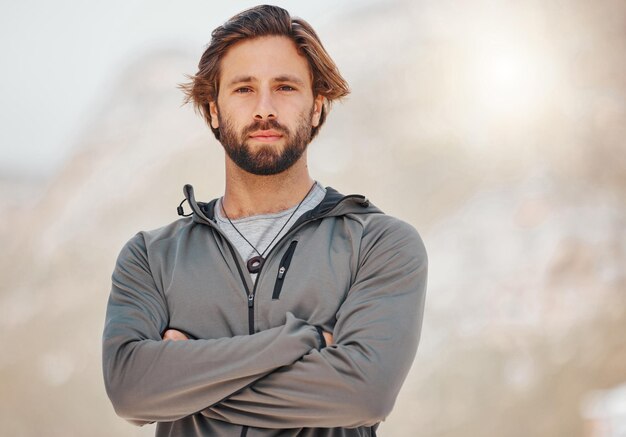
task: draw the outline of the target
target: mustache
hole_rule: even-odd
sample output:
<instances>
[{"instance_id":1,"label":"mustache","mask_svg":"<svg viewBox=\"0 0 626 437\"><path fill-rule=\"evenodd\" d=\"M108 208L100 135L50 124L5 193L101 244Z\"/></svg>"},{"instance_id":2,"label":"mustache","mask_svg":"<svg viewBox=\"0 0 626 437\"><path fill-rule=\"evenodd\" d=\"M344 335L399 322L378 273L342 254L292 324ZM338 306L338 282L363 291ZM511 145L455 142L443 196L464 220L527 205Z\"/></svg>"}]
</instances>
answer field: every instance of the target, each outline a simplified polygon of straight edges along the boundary
<instances>
[{"instance_id":1,"label":"mustache","mask_svg":"<svg viewBox=\"0 0 626 437\"><path fill-rule=\"evenodd\" d=\"M243 129L242 134L246 136L253 132L260 130L268 130L272 129L289 136L290 133L288 129L282 125L276 120L272 119L267 120L258 120L247 126Z\"/></svg>"}]
</instances>

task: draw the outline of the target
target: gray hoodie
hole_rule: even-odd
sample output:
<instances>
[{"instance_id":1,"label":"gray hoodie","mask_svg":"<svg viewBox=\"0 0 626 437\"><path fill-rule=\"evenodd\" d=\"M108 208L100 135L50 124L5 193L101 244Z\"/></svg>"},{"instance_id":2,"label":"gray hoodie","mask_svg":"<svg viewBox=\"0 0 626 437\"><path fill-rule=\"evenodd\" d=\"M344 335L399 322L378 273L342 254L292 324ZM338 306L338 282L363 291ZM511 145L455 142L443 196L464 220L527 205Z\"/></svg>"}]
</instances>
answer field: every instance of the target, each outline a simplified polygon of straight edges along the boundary
<instances>
[{"instance_id":1,"label":"gray hoodie","mask_svg":"<svg viewBox=\"0 0 626 437\"><path fill-rule=\"evenodd\" d=\"M184 192L193 214L161 228L136 234L122 249L113 274L103 339L103 367L106 390L118 415L137 425L158 421L157 436L370 436L390 412L414 358L421 332L427 277L427 255L421 239L412 226L382 213L361 195L344 196L329 187L323 202L300 218L266 256L266 260L254 285L240 256L213 221L215 202L196 203L192 187L186 184ZM161 341L163 332L170 327L187 333L189 341ZM319 329L334 333L334 344L325 346Z\"/></svg>"}]
</instances>

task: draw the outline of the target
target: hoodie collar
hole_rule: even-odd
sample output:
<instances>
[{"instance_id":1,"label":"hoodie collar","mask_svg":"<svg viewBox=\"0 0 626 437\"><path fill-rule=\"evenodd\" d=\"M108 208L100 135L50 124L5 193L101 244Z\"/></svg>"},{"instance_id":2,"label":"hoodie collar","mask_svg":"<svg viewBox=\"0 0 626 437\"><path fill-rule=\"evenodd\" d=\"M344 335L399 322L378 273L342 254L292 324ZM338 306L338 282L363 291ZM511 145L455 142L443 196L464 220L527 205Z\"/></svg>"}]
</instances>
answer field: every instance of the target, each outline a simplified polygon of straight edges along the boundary
<instances>
[{"instance_id":1,"label":"hoodie collar","mask_svg":"<svg viewBox=\"0 0 626 437\"><path fill-rule=\"evenodd\" d=\"M365 196L357 194L343 195L331 187L326 187L326 194L324 198L316 207L302 215L296 223L319 218L333 216L338 216L349 214L382 213L382 211L372 204ZM185 199L191 208L194 221L203 223L210 222L210 224L215 225L214 219L215 219L214 209L218 199L214 199L207 203L201 202L197 202L194 195L194 190L192 185L186 184L183 189ZM183 216L180 209L178 214Z\"/></svg>"}]
</instances>

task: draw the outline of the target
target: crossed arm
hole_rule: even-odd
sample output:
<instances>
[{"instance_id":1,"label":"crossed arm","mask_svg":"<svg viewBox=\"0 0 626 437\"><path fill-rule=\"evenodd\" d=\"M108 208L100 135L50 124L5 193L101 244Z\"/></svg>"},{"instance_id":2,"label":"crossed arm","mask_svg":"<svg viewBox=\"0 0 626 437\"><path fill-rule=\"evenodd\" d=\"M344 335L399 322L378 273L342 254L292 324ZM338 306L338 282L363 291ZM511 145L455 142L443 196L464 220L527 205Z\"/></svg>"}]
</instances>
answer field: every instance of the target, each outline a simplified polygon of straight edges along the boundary
<instances>
[{"instance_id":1,"label":"crossed arm","mask_svg":"<svg viewBox=\"0 0 626 437\"><path fill-rule=\"evenodd\" d=\"M213 340L163 341L181 339L183 334L167 328L166 309L152 290L138 292L137 277L144 283L152 277L143 259L140 240L138 247L131 248L133 262L118 265L111 298L105 335L105 378L110 395L119 414L136 423L160 420L174 420L199 412L207 417L237 424L270 428L317 427L350 427L376 424L388 414L413 360L420 334L425 292L427 262L423 244L415 232L400 228L371 236L372 240L385 239L385 244L371 245L363 255L357 279L339 310L333 334L326 333L327 347L320 350L315 328L288 314L285 325L251 335ZM136 331L124 320L137 317L146 319L143 327Z\"/></svg>"}]
</instances>

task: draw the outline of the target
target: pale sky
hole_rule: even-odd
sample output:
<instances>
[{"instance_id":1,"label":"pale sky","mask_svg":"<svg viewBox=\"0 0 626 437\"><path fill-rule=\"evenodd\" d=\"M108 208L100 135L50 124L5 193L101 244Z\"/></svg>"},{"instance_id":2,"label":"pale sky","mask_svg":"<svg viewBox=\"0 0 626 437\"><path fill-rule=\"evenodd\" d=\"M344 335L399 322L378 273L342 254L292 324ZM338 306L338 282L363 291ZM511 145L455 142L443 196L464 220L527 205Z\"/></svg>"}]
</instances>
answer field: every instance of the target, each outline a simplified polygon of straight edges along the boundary
<instances>
[{"instance_id":1,"label":"pale sky","mask_svg":"<svg viewBox=\"0 0 626 437\"><path fill-rule=\"evenodd\" d=\"M165 47L175 47L200 53L209 40L211 30L239 11L259 3L252 1L210 1L190 0L183 2L160 0L111 0L99 2L25 0L18 2L3 2L0 16L0 60L2 79L0 83L2 129L0 133L0 175L44 177L50 176L66 157L74 143L82 122L90 117L89 106L101 97L99 90L106 89L132 55ZM349 0L338 1L324 0L315 2L295 0L272 2L288 9L291 14L303 17L317 28L323 26L343 11L377 1Z\"/></svg>"}]
</instances>

